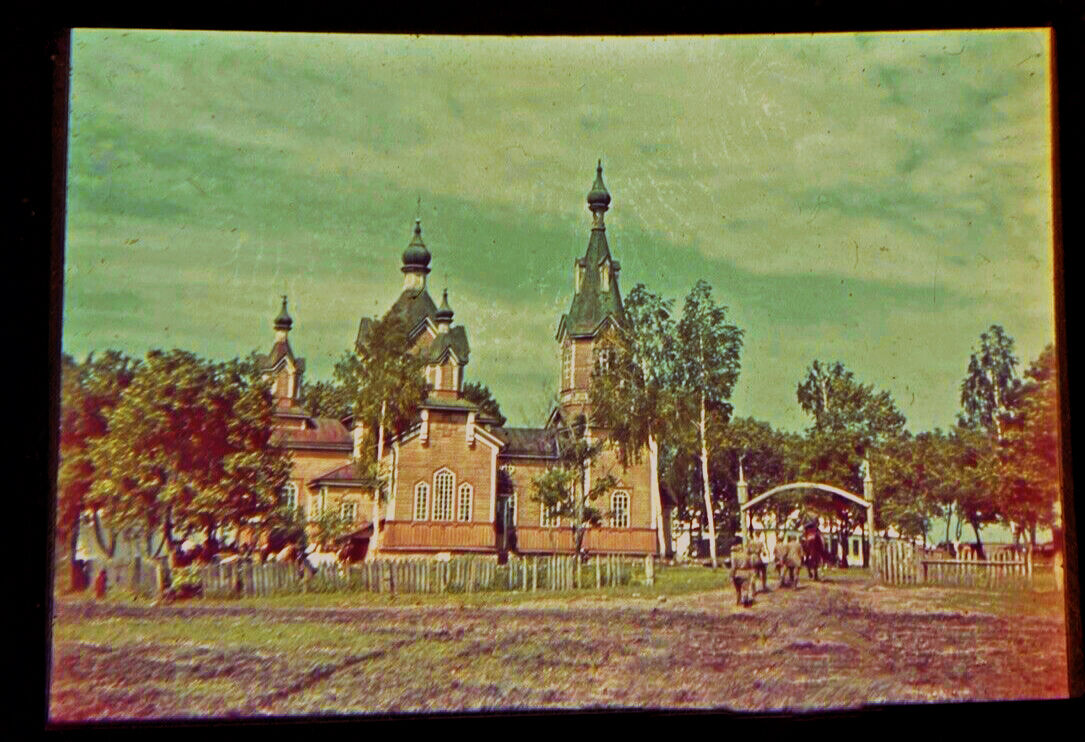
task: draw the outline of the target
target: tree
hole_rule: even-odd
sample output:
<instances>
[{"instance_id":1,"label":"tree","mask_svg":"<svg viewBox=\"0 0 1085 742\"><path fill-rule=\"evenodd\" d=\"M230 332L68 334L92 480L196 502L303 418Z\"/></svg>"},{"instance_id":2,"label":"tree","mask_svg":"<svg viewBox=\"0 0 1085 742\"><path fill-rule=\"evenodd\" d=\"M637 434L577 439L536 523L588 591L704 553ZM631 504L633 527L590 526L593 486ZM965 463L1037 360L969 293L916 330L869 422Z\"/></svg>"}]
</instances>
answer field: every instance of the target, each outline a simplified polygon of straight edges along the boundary
<instances>
[{"instance_id":1,"label":"tree","mask_svg":"<svg viewBox=\"0 0 1085 742\"><path fill-rule=\"evenodd\" d=\"M346 353L335 368L336 379L348 390L356 425L361 425L366 432L375 431L376 443L374 462L378 464L383 460L385 435L387 431L395 435L403 432L416 422L419 409L431 390L423 375L425 363L420 355L412 353L406 325L398 316L391 314L382 319L373 321L364 337L360 338L355 353ZM374 532L371 549L379 549L380 533L379 508L383 486L373 502ZM381 480L385 479L385 473L381 472Z\"/></svg>"},{"instance_id":2,"label":"tree","mask_svg":"<svg viewBox=\"0 0 1085 742\"><path fill-rule=\"evenodd\" d=\"M352 402L349 390L343 384L332 381L319 381L312 383L304 383L301 388L299 396L299 405L314 417L325 417L337 419L342 419L350 415Z\"/></svg>"},{"instance_id":3,"label":"tree","mask_svg":"<svg viewBox=\"0 0 1085 742\"><path fill-rule=\"evenodd\" d=\"M887 391L877 392L872 385L862 384L840 361L827 363L815 360L808 369L805 379L799 383L796 394L799 405L813 420L806 437L806 452L800 474L816 481L828 482L854 492L862 492L862 478L859 472L863 460L873 457L879 448L885 449L903 436L906 420ZM831 513L839 541L844 542L865 515L837 498L832 501Z\"/></svg>"},{"instance_id":4,"label":"tree","mask_svg":"<svg viewBox=\"0 0 1085 742\"><path fill-rule=\"evenodd\" d=\"M743 331L726 321L726 307L716 305L711 295L711 286L700 279L686 298L682 317L677 326L676 378L681 406L680 417L695 428L700 451L702 485L709 530L711 556L713 567L718 565L716 538L709 469L708 439L709 423L723 425L729 420L732 410L729 400L739 374Z\"/></svg>"},{"instance_id":5,"label":"tree","mask_svg":"<svg viewBox=\"0 0 1085 742\"><path fill-rule=\"evenodd\" d=\"M506 418L501 412L500 406L488 388L480 382L468 382L463 385L462 392L463 398L479 406L482 416L496 420L496 426L500 427L505 424Z\"/></svg>"},{"instance_id":6,"label":"tree","mask_svg":"<svg viewBox=\"0 0 1085 742\"><path fill-rule=\"evenodd\" d=\"M109 350L97 358L91 353L83 363L78 363L69 355L63 354L61 370L61 408L57 497L57 537L67 543L69 562L74 568L80 523L89 506L88 495L97 474L91 455L92 447L108 432L107 413L118 403L125 388L129 385L139 364L118 351ZM94 512L95 534L103 553L112 556L116 541L116 532L104 537L100 517Z\"/></svg>"},{"instance_id":7,"label":"tree","mask_svg":"<svg viewBox=\"0 0 1085 742\"><path fill-rule=\"evenodd\" d=\"M992 325L988 331L980 334L980 348L971 355L967 374L961 385L961 401L963 412L959 421L963 427L986 430L998 440L1002 440L1004 419L1009 411L1007 401L1020 385L1015 370L1019 362L1014 353L1014 340L998 325Z\"/></svg>"},{"instance_id":8,"label":"tree","mask_svg":"<svg viewBox=\"0 0 1085 742\"><path fill-rule=\"evenodd\" d=\"M972 526L981 555L982 545L980 530L984 525L997 521L1001 515L998 494L998 485L1001 474L998 457L998 449L994 441L985 431L958 426L950 436L950 473L955 483L956 496L955 500L958 518Z\"/></svg>"},{"instance_id":9,"label":"tree","mask_svg":"<svg viewBox=\"0 0 1085 742\"><path fill-rule=\"evenodd\" d=\"M797 477L800 463L801 443L799 436L776 430L768 423L750 418L737 418L718 428L714 435L710 435L710 449L714 451L729 499L737 499L737 475L741 464L751 497ZM785 527L788 518L798 505L798 493L785 492L770 498L756 508L763 515L770 515L777 529Z\"/></svg>"},{"instance_id":10,"label":"tree","mask_svg":"<svg viewBox=\"0 0 1085 742\"><path fill-rule=\"evenodd\" d=\"M554 431L559 454L557 463L533 479L533 498L551 517L567 520L572 531L575 552L578 556L583 553L583 541L587 527L601 523L607 512L596 505L597 501L617 485L617 480L610 474L594 478L590 477L591 466L605 449L605 440L593 440L588 436L587 422L581 415L571 427Z\"/></svg>"},{"instance_id":11,"label":"tree","mask_svg":"<svg viewBox=\"0 0 1085 742\"><path fill-rule=\"evenodd\" d=\"M105 510L116 525L139 528L145 536L148 553L156 553L164 546L175 551L184 537L199 531L212 540L221 527L231 526L238 531L244 522L269 515L278 506L279 492L290 472L290 457L271 446L272 412L269 382L261 377L252 361L206 362L188 351L149 351L117 405L107 414L108 432L93 449L92 458L98 475L90 490L96 509ZM162 538L157 549L152 548L152 537L156 532Z\"/></svg>"},{"instance_id":12,"label":"tree","mask_svg":"<svg viewBox=\"0 0 1085 742\"><path fill-rule=\"evenodd\" d=\"M672 302L648 291L643 284L637 284L627 297L624 306L627 323L607 335L601 347L606 364L598 363L593 371L590 392L593 428L605 430L608 438L615 443L623 467L639 461L643 451L648 450L650 473L650 492L660 555L665 553L662 504L659 486L659 445L673 419L675 409L674 388L675 364L674 323L671 317Z\"/></svg>"},{"instance_id":13,"label":"tree","mask_svg":"<svg viewBox=\"0 0 1085 742\"><path fill-rule=\"evenodd\" d=\"M1008 412L1003 429L1003 438L1000 451L1003 473L999 480L1003 514L1012 521L1021 524L1029 534L1031 544L1035 546L1036 530L1038 525L1053 526L1055 504L1059 498L1060 480L1059 416L1057 375L1057 360L1053 346L1048 345L1027 370L1025 382L1009 393L1006 402Z\"/></svg>"}]
</instances>

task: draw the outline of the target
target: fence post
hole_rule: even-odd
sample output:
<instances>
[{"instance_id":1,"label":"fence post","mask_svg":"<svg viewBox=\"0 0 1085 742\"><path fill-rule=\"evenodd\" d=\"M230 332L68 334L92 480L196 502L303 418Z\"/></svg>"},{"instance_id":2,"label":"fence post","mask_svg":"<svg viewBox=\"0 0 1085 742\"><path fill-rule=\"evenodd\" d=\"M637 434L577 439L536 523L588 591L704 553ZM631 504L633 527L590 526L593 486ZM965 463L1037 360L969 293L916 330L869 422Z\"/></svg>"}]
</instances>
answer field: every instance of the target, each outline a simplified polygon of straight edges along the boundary
<instances>
[{"instance_id":1,"label":"fence post","mask_svg":"<svg viewBox=\"0 0 1085 742\"><path fill-rule=\"evenodd\" d=\"M645 564L646 584L653 587L655 578L654 571L654 561L652 553L645 556Z\"/></svg>"}]
</instances>

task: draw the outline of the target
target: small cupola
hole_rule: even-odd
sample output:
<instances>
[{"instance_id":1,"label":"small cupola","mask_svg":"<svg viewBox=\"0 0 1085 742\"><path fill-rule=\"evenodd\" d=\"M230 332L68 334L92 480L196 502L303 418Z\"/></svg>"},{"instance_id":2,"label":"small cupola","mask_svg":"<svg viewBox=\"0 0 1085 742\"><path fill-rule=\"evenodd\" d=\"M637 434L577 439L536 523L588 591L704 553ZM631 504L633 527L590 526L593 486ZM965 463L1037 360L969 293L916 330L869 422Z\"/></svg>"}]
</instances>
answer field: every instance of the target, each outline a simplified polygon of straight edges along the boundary
<instances>
[{"instance_id":1,"label":"small cupola","mask_svg":"<svg viewBox=\"0 0 1085 742\"><path fill-rule=\"evenodd\" d=\"M287 296L283 294L281 309L279 313L274 320L273 326L276 331L277 339L285 339L286 335L292 327L293 321L288 312L287 307Z\"/></svg>"},{"instance_id":2,"label":"small cupola","mask_svg":"<svg viewBox=\"0 0 1085 742\"><path fill-rule=\"evenodd\" d=\"M414 272L429 273L428 266L431 260L431 256L422 239L421 232L420 219L416 219L413 237L402 257L403 265L401 269L404 273Z\"/></svg>"},{"instance_id":3,"label":"small cupola","mask_svg":"<svg viewBox=\"0 0 1085 742\"><path fill-rule=\"evenodd\" d=\"M454 313L448 302L448 291L444 288L442 303L434 315L439 333L444 333L448 332L451 326Z\"/></svg>"},{"instance_id":4,"label":"small cupola","mask_svg":"<svg viewBox=\"0 0 1085 742\"><path fill-rule=\"evenodd\" d=\"M597 163L597 171L596 178L587 196L587 201L590 209L593 213L594 221L594 227L599 228L603 227L603 213L608 210L611 201L611 197L603 182L601 159Z\"/></svg>"}]
</instances>

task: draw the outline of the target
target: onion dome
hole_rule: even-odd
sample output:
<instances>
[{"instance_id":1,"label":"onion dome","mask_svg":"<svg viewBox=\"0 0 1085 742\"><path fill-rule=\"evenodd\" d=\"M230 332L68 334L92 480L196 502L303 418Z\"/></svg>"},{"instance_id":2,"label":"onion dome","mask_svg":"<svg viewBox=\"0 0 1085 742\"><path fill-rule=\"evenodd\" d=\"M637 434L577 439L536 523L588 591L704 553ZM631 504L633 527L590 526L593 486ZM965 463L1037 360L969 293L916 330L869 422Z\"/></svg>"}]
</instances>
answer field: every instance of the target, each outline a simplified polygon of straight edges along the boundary
<instances>
[{"instance_id":1,"label":"onion dome","mask_svg":"<svg viewBox=\"0 0 1085 742\"><path fill-rule=\"evenodd\" d=\"M420 219L416 219L413 238L402 256L403 265L401 270L405 272L429 272L428 266L432 257L422 241Z\"/></svg>"},{"instance_id":2,"label":"onion dome","mask_svg":"<svg viewBox=\"0 0 1085 742\"><path fill-rule=\"evenodd\" d=\"M596 178L590 191L587 196L588 207L593 211L599 210L603 211L607 210L611 201L611 197L603 182L601 160L599 160L597 167L597 173Z\"/></svg>"},{"instance_id":3,"label":"onion dome","mask_svg":"<svg viewBox=\"0 0 1085 742\"><path fill-rule=\"evenodd\" d=\"M280 312L274 321L274 329L278 330L287 331L291 329L293 321L287 310L287 299L286 295L282 295L282 306Z\"/></svg>"},{"instance_id":4,"label":"onion dome","mask_svg":"<svg viewBox=\"0 0 1085 742\"><path fill-rule=\"evenodd\" d=\"M448 293L447 289L444 289L442 302L435 315L435 319L439 322L446 321L450 323L454 315L453 311L449 305L448 300Z\"/></svg>"}]
</instances>

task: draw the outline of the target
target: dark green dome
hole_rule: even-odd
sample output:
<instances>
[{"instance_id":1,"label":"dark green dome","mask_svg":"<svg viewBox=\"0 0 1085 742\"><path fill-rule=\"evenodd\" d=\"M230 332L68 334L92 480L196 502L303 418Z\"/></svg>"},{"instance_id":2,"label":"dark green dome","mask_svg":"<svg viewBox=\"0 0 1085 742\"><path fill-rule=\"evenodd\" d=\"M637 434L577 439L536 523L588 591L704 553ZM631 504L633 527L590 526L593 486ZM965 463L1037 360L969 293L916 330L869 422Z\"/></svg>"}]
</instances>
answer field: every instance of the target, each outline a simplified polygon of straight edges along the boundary
<instances>
[{"instance_id":1,"label":"dark green dome","mask_svg":"<svg viewBox=\"0 0 1085 742\"><path fill-rule=\"evenodd\" d=\"M414 235L409 245L402 255L403 266L402 269L404 272L416 270L424 270L428 272L428 266L431 259L431 255L425 246L421 236L421 232L420 219L416 219L416 223L414 229Z\"/></svg>"},{"instance_id":2,"label":"dark green dome","mask_svg":"<svg viewBox=\"0 0 1085 742\"><path fill-rule=\"evenodd\" d=\"M597 173L596 178L590 191L587 196L589 207L593 210L599 209L606 210L611 202L611 197L603 182L602 175L602 166L600 160L597 167Z\"/></svg>"},{"instance_id":3,"label":"dark green dome","mask_svg":"<svg viewBox=\"0 0 1085 742\"><path fill-rule=\"evenodd\" d=\"M449 305L448 300L448 292L446 288L443 292L443 300L434 317L439 321L446 319L451 320L454 315L453 311Z\"/></svg>"},{"instance_id":4,"label":"dark green dome","mask_svg":"<svg viewBox=\"0 0 1085 742\"><path fill-rule=\"evenodd\" d=\"M279 314L274 321L274 328L277 330L284 330L289 331L292 326L292 319L288 313L287 308L287 298L284 294L282 297L282 306Z\"/></svg>"}]
</instances>

